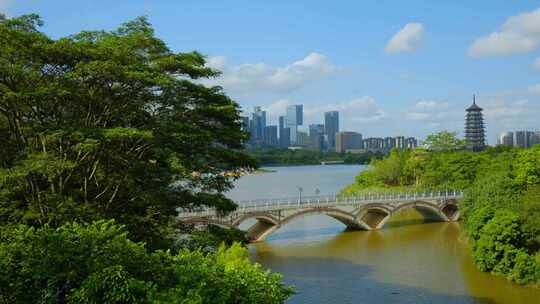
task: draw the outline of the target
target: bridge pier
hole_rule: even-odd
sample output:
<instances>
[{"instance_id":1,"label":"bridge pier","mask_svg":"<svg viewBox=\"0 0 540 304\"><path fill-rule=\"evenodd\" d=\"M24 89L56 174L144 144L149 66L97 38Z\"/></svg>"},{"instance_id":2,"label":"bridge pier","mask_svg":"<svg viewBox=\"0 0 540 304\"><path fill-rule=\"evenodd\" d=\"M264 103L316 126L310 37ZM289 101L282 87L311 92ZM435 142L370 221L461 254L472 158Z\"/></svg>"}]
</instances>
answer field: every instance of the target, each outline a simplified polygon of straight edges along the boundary
<instances>
[{"instance_id":1,"label":"bridge pier","mask_svg":"<svg viewBox=\"0 0 540 304\"><path fill-rule=\"evenodd\" d=\"M250 242L256 242L264 240L265 238L275 230L279 228L280 225L275 225L277 224L257 220L257 222L247 230L246 235L247 240Z\"/></svg>"}]
</instances>

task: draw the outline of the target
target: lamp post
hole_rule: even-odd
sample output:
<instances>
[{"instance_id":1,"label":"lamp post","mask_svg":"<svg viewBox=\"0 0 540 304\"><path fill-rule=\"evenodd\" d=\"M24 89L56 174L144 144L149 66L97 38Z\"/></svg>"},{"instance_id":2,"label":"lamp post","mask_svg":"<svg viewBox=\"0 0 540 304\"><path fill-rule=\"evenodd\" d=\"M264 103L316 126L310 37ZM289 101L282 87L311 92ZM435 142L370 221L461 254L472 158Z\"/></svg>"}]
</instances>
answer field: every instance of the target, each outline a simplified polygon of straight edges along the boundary
<instances>
[{"instance_id":1,"label":"lamp post","mask_svg":"<svg viewBox=\"0 0 540 304\"><path fill-rule=\"evenodd\" d=\"M299 202L301 202L301 197L303 189L302 187L298 187L299 195Z\"/></svg>"}]
</instances>

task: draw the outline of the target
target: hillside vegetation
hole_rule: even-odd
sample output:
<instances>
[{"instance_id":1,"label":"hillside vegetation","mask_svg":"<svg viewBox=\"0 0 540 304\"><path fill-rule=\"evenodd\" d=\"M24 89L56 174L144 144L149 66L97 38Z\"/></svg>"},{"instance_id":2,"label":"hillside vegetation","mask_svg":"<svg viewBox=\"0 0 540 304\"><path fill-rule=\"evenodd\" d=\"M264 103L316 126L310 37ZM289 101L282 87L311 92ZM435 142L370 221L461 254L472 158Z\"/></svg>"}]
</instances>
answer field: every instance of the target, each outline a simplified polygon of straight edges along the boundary
<instances>
[{"instance_id":1,"label":"hillside vegetation","mask_svg":"<svg viewBox=\"0 0 540 304\"><path fill-rule=\"evenodd\" d=\"M540 284L540 144L530 149L522 149L507 147L489 148L479 154L449 147L442 149L421 149L402 151L392 151L389 156L381 160L373 160L369 169L360 173L356 178L355 183L345 188L341 194L352 195L363 192L384 191L418 191L444 189L465 190L465 195L460 207L465 229L472 246L474 260L479 269L506 277L520 284Z\"/></svg>"}]
</instances>

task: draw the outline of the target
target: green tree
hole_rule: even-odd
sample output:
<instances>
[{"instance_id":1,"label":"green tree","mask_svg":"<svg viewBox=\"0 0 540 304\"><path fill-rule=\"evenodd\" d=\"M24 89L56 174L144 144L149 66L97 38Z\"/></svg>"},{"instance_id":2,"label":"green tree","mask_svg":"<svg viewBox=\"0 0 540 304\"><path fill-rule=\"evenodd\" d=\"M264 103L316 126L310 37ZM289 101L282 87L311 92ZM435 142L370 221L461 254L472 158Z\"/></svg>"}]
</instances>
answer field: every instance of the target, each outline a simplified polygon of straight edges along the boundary
<instances>
[{"instance_id":1,"label":"green tree","mask_svg":"<svg viewBox=\"0 0 540 304\"><path fill-rule=\"evenodd\" d=\"M459 150L465 148L465 141L457 138L457 133L455 132L443 131L435 134L431 134L427 136L423 143L429 150L436 151L444 151Z\"/></svg>"},{"instance_id":2,"label":"green tree","mask_svg":"<svg viewBox=\"0 0 540 304\"><path fill-rule=\"evenodd\" d=\"M534 148L521 150L518 155L515 166L516 176L516 181L521 184L526 185L531 185L540 184L540 144L533 147Z\"/></svg>"},{"instance_id":3,"label":"green tree","mask_svg":"<svg viewBox=\"0 0 540 304\"><path fill-rule=\"evenodd\" d=\"M128 239L124 227L116 225L111 221L99 221L88 225L67 224L55 229L47 225L38 229L22 225L8 234L2 234L0 241L0 303L200 303L281 303L291 295L292 290L281 283L281 276L262 269L260 265L250 263L246 249L235 243L230 249L223 246L214 253L205 254L199 251L183 250L174 255L167 251L150 251L141 243L136 243Z\"/></svg>"},{"instance_id":4,"label":"green tree","mask_svg":"<svg viewBox=\"0 0 540 304\"><path fill-rule=\"evenodd\" d=\"M163 41L155 37L153 29L145 18L138 18L113 31L85 31L65 38L51 39L38 30L42 22L36 14L10 19L0 17L0 225L23 223L34 226L50 225L55 227L72 220L87 222L103 218L113 218L126 225L133 240L145 240L151 248L169 246L178 208L196 208L200 206L212 206L224 212L234 210L235 204L223 196L223 192L231 188L234 174L224 174L255 165L253 159L240 150L247 137L240 129L239 106L217 87L210 88L197 84L191 80L218 76L218 72L205 66L205 58L197 52L173 53Z\"/></svg>"}]
</instances>

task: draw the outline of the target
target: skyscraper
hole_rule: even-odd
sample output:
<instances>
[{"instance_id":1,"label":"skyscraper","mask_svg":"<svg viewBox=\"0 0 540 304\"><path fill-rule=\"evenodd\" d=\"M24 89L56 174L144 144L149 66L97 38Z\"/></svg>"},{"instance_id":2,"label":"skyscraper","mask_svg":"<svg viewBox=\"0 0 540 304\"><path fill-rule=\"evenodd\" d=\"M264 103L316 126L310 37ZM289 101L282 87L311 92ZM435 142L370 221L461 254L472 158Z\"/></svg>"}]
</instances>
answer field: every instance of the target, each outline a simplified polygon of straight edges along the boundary
<instances>
[{"instance_id":1,"label":"skyscraper","mask_svg":"<svg viewBox=\"0 0 540 304\"><path fill-rule=\"evenodd\" d=\"M298 126L303 125L303 105L291 105L286 108L286 119L285 123L286 127L290 129L290 143L293 145L297 143L297 138Z\"/></svg>"},{"instance_id":2,"label":"skyscraper","mask_svg":"<svg viewBox=\"0 0 540 304\"><path fill-rule=\"evenodd\" d=\"M473 151L482 151L485 147L485 132L482 112L482 108L476 105L475 101L475 97L473 94L473 103L470 107L466 109L467 115L466 114L465 133L465 137L467 148Z\"/></svg>"},{"instance_id":3,"label":"skyscraper","mask_svg":"<svg viewBox=\"0 0 540 304\"><path fill-rule=\"evenodd\" d=\"M286 125L286 117L284 116L279 116L279 146L281 149L285 149L289 147L290 143L290 130Z\"/></svg>"},{"instance_id":4,"label":"skyscraper","mask_svg":"<svg viewBox=\"0 0 540 304\"><path fill-rule=\"evenodd\" d=\"M324 150L324 141L325 137L324 136L325 132L324 125L322 124L312 124L310 125L309 126L309 142L310 140L309 148L313 149L314 150L320 151Z\"/></svg>"},{"instance_id":5,"label":"skyscraper","mask_svg":"<svg viewBox=\"0 0 540 304\"><path fill-rule=\"evenodd\" d=\"M535 132L534 140L535 138L533 145L535 145L540 144L540 131L539 131Z\"/></svg>"},{"instance_id":6,"label":"skyscraper","mask_svg":"<svg viewBox=\"0 0 540 304\"><path fill-rule=\"evenodd\" d=\"M328 137L328 141L329 149L333 151L336 147L336 135L339 131L339 113L340 112L336 111L325 112L325 131Z\"/></svg>"},{"instance_id":7,"label":"skyscraper","mask_svg":"<svg viewBox=\"0 0 540 304\"><path fill-rule=\"evenodd\" d=\"M278 145L278 127L274 125L270 125L272 126L266 126L264 129L264 145L268 147L277 147Z\"/></svg>"},{"instance_id":8,"label":"skyscraper","mask_svg":"<svg viewBox=\"0 0 540 304\"><path fill-rule=\"evenodd\" d=\"M395 147L397 147L399 149L404 149L406 147L405 142L405 137L403 136L399 136L395 137L395 143L396 143Z\"/></svg>"},{"instance_id":9,"label":"skyscraper","mask_svg":"<svg viewBox=\"0 0 540 304\"><path fill-rule=\"evenodd\" d=\"M257 144L262 144L264 139L264 129L266 126L266 112L261 110L261 107L257 106L255 108L254 106L254 111L252 114L252 119L250 128L251 130L251 140L252 144L259 145Z\"/></svg>"},{"instance_id":10,"label":"skyscraper","mask_svg":"<svg viewBox=\"0 0 540 304\"><path fill-rule=\"evenodd\" d=\"M516 131L514 134L514 145L518 147L527 148L531 147L536 144L536 133L531 131L527 131L523 130L525 131Z\"/></svg>"},{"instance_id":11,"label":"skyscraper","mask_svg":"<svg viewBox=\"0 0 540 304\"><path fill-rule=\"evenodd\" d=\"M418 142L416 138L412 137L410 137L405 139L405 148L409 149L413 149L417 147L418 146Z\"/></svg>"},{"instance_id":12,"label":"skyscraper","mask_svg":"<svg viewBox=\"0 0 540 304\"><path fill-rule=\"evenodd\" d=\"M514 145L517 147L527 148L528 146L528 137L526 131L516 131L514 134Z\"/></svg>"},{"instance_id":13,"label":"skyscraper","mask_svg":"<svg viewBox=\"0 0 540 304\"><path fill-rule=\"evenodd\" d=\"M499 144L502 145L506 145L513 146L514 144L514 136L513 132L502 132L499 138Z\"/></svg>"},{"instance_id":14,"label":"skyscraper","mask_svg":"<svg viewBox=\"0 0 540 304\"><path fill-rule=\"evenodd\" d=\"M335 138L336 142L336 146L335 151L339 153L343 153L349 150L357 150L362 149L363 145L362 134L354 132L338 132Z\"/></svg>"}]
</instances>

